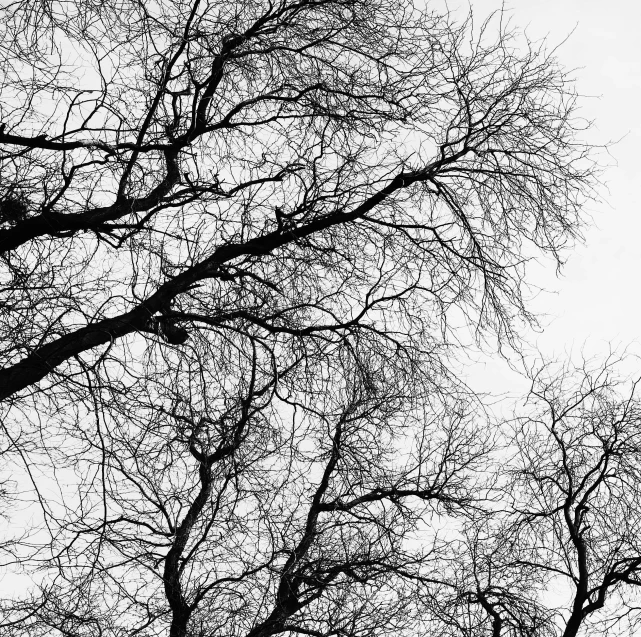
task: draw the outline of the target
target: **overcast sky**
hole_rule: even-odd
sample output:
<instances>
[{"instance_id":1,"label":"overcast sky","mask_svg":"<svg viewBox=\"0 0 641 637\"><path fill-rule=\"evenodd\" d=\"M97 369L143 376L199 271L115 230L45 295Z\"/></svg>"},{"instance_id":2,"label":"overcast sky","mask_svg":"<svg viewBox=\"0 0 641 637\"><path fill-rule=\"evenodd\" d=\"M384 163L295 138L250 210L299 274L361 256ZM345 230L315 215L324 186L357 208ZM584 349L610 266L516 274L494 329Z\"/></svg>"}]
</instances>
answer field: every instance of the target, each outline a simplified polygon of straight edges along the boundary
<instances>
[{"instance_id":1,"label":"overcast sky","mask_svg":"<svg viewBox=\"0 0 641 637\"><path fill-rule=\"evenodd\" d=\"M613 340L626 343L641 338L641 323L638 280L641 273L639 182L641 175L641 3L630 0L597 1L593 0L510 0L505 6L513 10L515 22L525 26L533 38L548 34L551 42L561 40L573 31L566 43L560 48L558 57L567 66L577 68L578 90L586 97L581 100L584 115L596 121L591 136L594 141L620 140L610 150L616 163L603 174L610 192L603 192L604 203L589 206L595 225L586 232L586 245L578 247L570 257L561 278L549 280L559 293L539 302L542 309L556 316L540 339L547 346L555 347L573 341L580 343L586 340ZM488 9L498 3L483 0L474 4Z\"/></svg>"},{"instance_id":2,"label":"overcast sky","mask_svg":"<svg viewBox=\"0 0 641 637\"><path fill-rule=\"evenodd\" d=\"M576 69L577 89L584 97L580 100L582 116L595 121L588 138L592 143L620 140L610 148L611 158L603 157L611 164L603 176L609 191L602 190L603 202L587 206L594 222L586 232L586 242L571 253L559 279L550 268L530 272L530 280L551 292L538 296L532 308L547 315L543 333L529 337L547 356L562 356L567 352L577 353L584 349L591 355L607 351L609 343L641 353L641 291L637 282L641 275L641 210L639 192L641 175L641 3L630 0L506 0L504 6L510 12L513 25L525 30L532 41L547 37L550 44L558 44L568 37L556 56L565 68ZM471 0L472 9L479 18L502 6L500 0Z\"/></svg>"}]
</instances>

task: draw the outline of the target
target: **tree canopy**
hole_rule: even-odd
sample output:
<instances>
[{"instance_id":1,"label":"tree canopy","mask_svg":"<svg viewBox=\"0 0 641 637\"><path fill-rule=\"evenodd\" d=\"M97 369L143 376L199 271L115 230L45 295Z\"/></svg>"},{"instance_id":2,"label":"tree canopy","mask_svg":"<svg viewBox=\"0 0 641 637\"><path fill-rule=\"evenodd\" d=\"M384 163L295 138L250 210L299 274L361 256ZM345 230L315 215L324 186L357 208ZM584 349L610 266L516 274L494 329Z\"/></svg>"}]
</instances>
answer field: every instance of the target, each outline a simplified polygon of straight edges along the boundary
<instances>
[{"instance_id":1,"label":"tree canopy","mask_svg":"<svg viewBox=\"0 0 641 637\"><path fill-rule=\"evenodd\" d=\"M452 369L458 330L518 348L521 324L536 321L527 308L527 261L548 254L560 265L582 230L581 206L594 187L595 171L570 79L551 53L506 26L500 13L481 23L400 0L103 0L14 1L2 9L0 56L0 363L2 493L9 529L0 542L4 569L29 584L3 594L0 635L262 637L279 634L357 637L411 633L430 635L574 635L615 590L638 583L633 501L613 502L610 469L635 484L637 406L633 389L622 399L608 374L575 394L533 374L533 412L510 423L497 423ZM552 575L566 578L578 591L565 615L545 603L543 592ZM606 525L608 506L630 522L618 537Z\"/></svg>"}]
</instances>

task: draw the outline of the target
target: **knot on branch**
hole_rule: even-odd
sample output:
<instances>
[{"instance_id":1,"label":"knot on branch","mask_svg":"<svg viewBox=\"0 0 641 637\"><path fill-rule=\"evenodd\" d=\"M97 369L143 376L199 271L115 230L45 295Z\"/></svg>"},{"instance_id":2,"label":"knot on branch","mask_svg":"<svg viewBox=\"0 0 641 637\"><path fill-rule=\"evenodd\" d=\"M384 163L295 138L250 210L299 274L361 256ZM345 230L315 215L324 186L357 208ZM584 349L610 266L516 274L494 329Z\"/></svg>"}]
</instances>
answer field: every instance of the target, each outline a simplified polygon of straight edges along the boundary
<instances>
[{"instance_id":1,"label":"knot on branch","mask_svg":"<svg viewBox=\"0 0 641 637\"><path fill-rule=\"evenodd\" d=\"M162 335L168 343L176 345L182 345L189 339L189 333L186 329L171 323L165 323L162 329Z\"/></svg>"},{"instance_id":2,"label":"knot on branch","mask_svg":"<svg viewBox=\"0 0 641 637\"><path fill-rule=\"evenodd\" d=\"M168 343L174 345L183 345L189 338L189 334L188 330L176 324L172 319L162 316L158 317L152 317L149 323L149 331L161 337Z\"/></svg>"},{"instance_id":3,"label":"knot on branch","mask_svg":"<svg viewBox=\"0 0 641 637\"><path fill-rule=\"evenodd\" d=\"M23 195L9 192L0 198L0 223L7 223L14 224L26 218L28 213L28 203L26 197Z\"/></svg>"}]
</instances>

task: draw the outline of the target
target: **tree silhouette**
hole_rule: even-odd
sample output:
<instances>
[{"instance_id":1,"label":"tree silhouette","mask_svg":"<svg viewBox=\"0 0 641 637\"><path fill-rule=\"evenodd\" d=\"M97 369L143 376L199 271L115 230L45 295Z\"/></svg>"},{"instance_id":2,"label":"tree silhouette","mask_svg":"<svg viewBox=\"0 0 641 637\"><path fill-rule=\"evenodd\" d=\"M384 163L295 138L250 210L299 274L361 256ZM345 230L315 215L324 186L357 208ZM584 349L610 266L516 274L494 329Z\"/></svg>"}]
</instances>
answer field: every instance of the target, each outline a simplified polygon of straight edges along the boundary
<instances>
[{"instance_id":1,"label":"tree silhouette","mask_svg":"<svg viewBox=\"0 0 641 637\"><path fill-rule=\"evenodd\" d=\"M587 363L576 369L565 366L555 369L547 365L533 374L532 400L535 406L532 414L517 421L515 427L518 460L513 471L516 515L512 523L512 534L517 536L518 555L517 564L545 572L567 584L570 592L562 623L562 637L573 637L590 622L600 635L626 617L636 619L635 589L641 585L641 545L639 541L641 522L638 500L640 484L639 463L641 448L641 412L636 381L626 380L617 370L618 359L612 356L599 366Z\"/></svg>"},{"instance_id":2,"label":"tree silhouette","mask_svg":"<svg viewBox=\"0 0 641 637\"><path fill-rule=\"evenodd\" d=\"M581 231L580 206L594 184L589 149L578 141L573 87L553 57L502 26L500 15L479 26L399 0L142 1L39 0L11 3L3 9L0 120L0 249L2 273L0 386L4 472L11 478L7 508L19 531L1 544L5 567L28 575L30 587L4 595L2 635L231 635L260 637L282 633L359 636L441 628L457 611L440 544L439 528L465 526L480 515L493 486L488 461L496 437L479 403L447 366L456 325L518 347L518 325L532 320L522 295L526 261L544 252L557 260ZM459 598L493 616L497 596L478 587ZM523 600L522 617L535 617Z\"/></svg>"}]
</instances>

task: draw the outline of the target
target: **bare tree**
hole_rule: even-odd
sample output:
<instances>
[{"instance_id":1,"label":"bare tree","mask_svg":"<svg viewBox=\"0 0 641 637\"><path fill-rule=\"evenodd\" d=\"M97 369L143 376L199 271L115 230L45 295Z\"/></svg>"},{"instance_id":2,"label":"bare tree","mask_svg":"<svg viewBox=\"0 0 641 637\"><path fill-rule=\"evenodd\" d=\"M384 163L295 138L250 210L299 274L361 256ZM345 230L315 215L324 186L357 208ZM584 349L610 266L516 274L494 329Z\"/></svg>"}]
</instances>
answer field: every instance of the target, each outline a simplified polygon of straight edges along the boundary
<instances>
[{"instance_id":1,"label":"bare tree","mask_svg":"<svg viewBox=\"0 0 641 637\"><path fill-rule=\"evenodd\" d=\"M487 494L486 459L494 437L477 402L448 370L452 324L465 324L478 334L517 344L519 321L530 320L523 294L525 263L541 251L561 262L561 250L580 233L579 210L594 178L588 151L577 139L572 86L551 55L504 29L499 18L480 27L397 0L302 0L222 2L42 0L11 3L3 9L0 88L1 418L7 470L18 483L13 518L26 518L7 567L19 566L31 577L31 590L5 596L2 635L271 635L279 633L362 636L412 630L443 618L417 601L451 589L443 577L437 529L474 515ZM476 589L474 605L495 599Z\"/></svg>"},{"instance_id":2,"label":"bare tree","mask_svg":"<svg viewBox=\"0 0 641 637\"><path fill-rule=\"evenodd\" d=\"M596 626L596 634L602 634L625 618L634 618L637 605L635 590L641 585L641 512L638 505L641 482L639 472L641 445L641 409L638 396L638 381L627 381L617 373L617 359L611 356L602 366L586 364L581 368L545 366L533 375L532 414L516 422L517 463L514 470L514 505L517 516L511 534L518 559L515 564L547 573L546 579L560 583L556 590L568 591L560 633L565 637L575 637L583 626Z\"/></svg>"},{"instance_id":3,"label":"bare tree","mask_svg":"<svg viewBox=\"0 0 641 637\"><path fill-rule=\"evenodd\" d=\"M435 617L436 625L432 633L452 637L550 637L558 634L559 617L557 610L546 605L543 593L549 582L545 572L521 560L501 511L484 511L482 516L470 516L464 525L459 537L445 541L440 549L439 562L444 584L420 597L427 617Z\"/></svg>"},{"instance_id":4,"label":"bare tree","mask_svg":"<svg viewBox=\"0 0 641 637\"><path fill-rule=\"evenodd\" d=\"M603 362L585 362L579 367L548 363L531 371L532 389L522 415L507 423L512 435L501 437L485 460L486 471L495 475L489 505L466 517L435 547L442 585L419 594L426 616L436 618L439 634L464 637L481 636L532 636L621 635L638 624L641 577L641 515L638 503L640 493L641 413L637 380L623 376L621 368L631 362L613 354Z\"/></svg>"}]
</instances>

